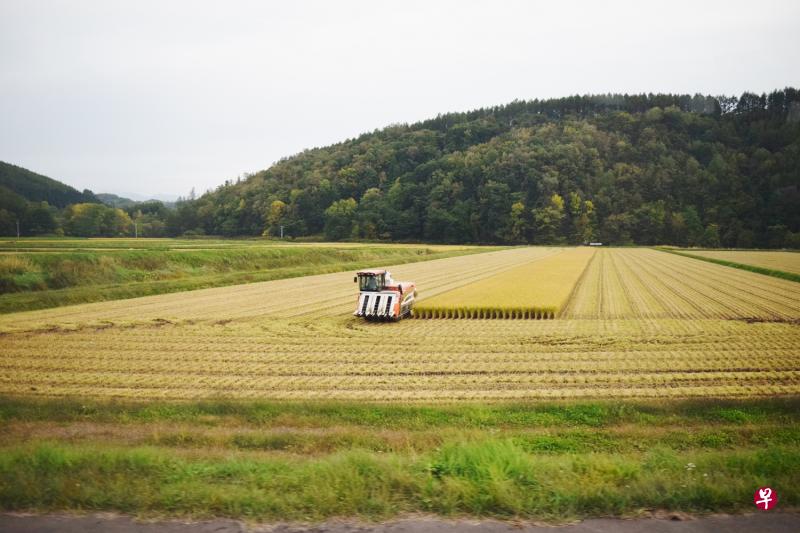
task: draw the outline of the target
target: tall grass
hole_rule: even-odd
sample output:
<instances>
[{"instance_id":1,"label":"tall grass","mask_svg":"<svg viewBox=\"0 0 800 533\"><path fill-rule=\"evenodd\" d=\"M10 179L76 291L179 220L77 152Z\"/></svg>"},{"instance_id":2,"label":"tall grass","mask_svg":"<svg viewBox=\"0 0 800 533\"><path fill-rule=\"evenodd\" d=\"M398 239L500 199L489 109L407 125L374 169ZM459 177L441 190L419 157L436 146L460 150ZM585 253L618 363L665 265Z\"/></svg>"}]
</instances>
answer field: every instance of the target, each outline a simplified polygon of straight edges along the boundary
<instances>
[{"instance_id":1,"label":"tall grass","mask_svg":"<svg viewBox=\"0 0 800 533\"><path fill-rule=\"evenodd\" d=\"M774 446L767 449L749 449L681 452L656 447L639 454L606 454L546 456L531 454L508 439L488 438L480 441L449 443L437 451L424 454L375 453L357 449L301 459L279 456L224 456L174 453L163 449L40 443L31 448L17 446L4 449L0 457L0 506L6 510L101 510L200 517L221 516L267 520L319 520L336 516L359 516L377 519L413 512L507 518L517 517L560 521L583 517L629 514L652 508L696 512L727 512L752 509L752 490L766 483L778 489L783 507L791 508L800 502L797 474L800 454L796 447Z\"/></svg>"},{"instance_id":2,"label":"tall grass","mask_svg":"<svg viewBox=\"0 0 800 533\"><path fill-rule=\"evenodd\" d=\"M84 399L30 400L0 396L0 423L5 428L0 449L0 509L11 511L101 510L153 515L246 517L261 520L319 520L336 516L359 516L376 520L413 512L507 518L515 517L562 521L580 517L633 514L652 508L701 513L752 510L753 488L766 484L778 489L784 509L800 504L800 457L797 398L733 400L551 402L428 406L383 405L348 402L107 402Z\"/></svg>"}]
</instances>

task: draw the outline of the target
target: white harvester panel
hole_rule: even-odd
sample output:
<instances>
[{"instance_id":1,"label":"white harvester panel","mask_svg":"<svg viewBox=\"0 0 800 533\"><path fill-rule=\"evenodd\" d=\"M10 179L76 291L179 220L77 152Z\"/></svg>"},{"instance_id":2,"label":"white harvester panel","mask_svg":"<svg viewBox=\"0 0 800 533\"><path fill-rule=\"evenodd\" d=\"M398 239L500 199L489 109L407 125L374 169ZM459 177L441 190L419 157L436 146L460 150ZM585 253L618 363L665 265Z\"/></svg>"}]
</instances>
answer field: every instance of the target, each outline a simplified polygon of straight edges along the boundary
<instances>
[{"instance_id":1,"label":"white harvester panel","mask_svg":"<svg viewBox=\"0 0 800 533\"><path fill-rule=\"evenodd\" d=\"M367 311L368 316L373 316L377 315L378 308L380 304L382 294L375 294L371 300L371 303L368 308L368 313Z\"/></svg>"},{"instance_id":2,"label":"white harvester panel","mask_svg":"<svg viewBox=\"0 0 800 533\"><path fill-rule=\"evenodd\" d=\"M355 315L369 317L387 317L392 316L396 293L362 293L359 298Z\"/></svg>"},{"instance_id":3,"label":"white harvester panel","mask_svg":"<svg viewBox=\"0 0 800 533\"><path fill-rule=\"evenodd\" d=\"M355 314L363 316L365 313L366 305L368 305L368 301L369 295L362 293L360 296L357 306L357 309Z\"/></svg>"}]
</instances>

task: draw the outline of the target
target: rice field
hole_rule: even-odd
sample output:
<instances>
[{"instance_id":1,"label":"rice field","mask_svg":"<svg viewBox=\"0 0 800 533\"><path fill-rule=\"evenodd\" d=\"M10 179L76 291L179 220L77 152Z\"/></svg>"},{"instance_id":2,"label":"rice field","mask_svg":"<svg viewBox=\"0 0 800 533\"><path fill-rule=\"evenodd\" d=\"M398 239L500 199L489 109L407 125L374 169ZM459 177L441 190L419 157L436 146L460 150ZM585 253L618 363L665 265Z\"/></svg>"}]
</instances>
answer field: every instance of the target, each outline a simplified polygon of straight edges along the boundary
<instances>
[{"instance_id":1,"label":"rice field","mask_svg":"<svg viewBox=\"0 0 800 533\"><path fill-rule=\"evenodd\" d=\"M724 250L704 250L700 251L692 250L686 250L686 253L693 255L747 265L796 274L800 275L800 253L796 252L776 251L746 251Z\"/></svg>"},{"instance_id":2,"label":"rice field","mask_svg":"<svg viewBox=\"0 0 800 533\"><path fill-rule=\"evenodd\" d=\"M162 399L191 399L214 398L405 400L422 401L566 398L674 397L792 394L800 392L800 328L793 324L711 320L511 321L409 320L389 327L327 319L310 321L171 326L55 332L4 337L0 369L0 392L12 394Z\"/></svg>"},{"instance_id":3,"label":"rice field","mask_svg":"<svg viewBox=\"0 0 800 533\"><path fill-rule=\"evenodd\" d=\"M240 398L285 400L478 401L577 398L665 398L770 396L800 393L800 284L649 249L564 250L551 248L520 248L390 267L395 278L417 281L421 307L446 295L460 294L546 265L555 280L559 257L573 261L571 284L550 285L553 302L567 299L556 320L408 320L392 324L366 323L351 317L357 294L348 272L4 315L0 323L0 394L29 396L164 399Z\"/></svg>"},{"instance_id":4,"label":"rice field","mask_svg":"<svg viewBox=\"0 0 800 533\"><path fill-rule=\"evenodd\" d=\"M552 319L562 309L578 280L595 253L595 249L586 248L542 250L542 255L525 264L496 275L425 300L415 309L415 316L421 318L453 318Z\"/></svg>"},{"instance_id":5,"label":"rice field","mask_svg":"<svg viewBox=\"0 0 800 533\"><path fill-rule=\"evenodd\" d=\"M354 309L357 299L357 289L353 283L353 272L334 273L151 296L133 299L83 304L50 309L4 314L0 314L0 333L4 332L49 329L72 329L86 327L130 326L134 324L204 322L297 318L305 316L326 317L348 316ZM422 299L472 283L534 260L544 254L541 248L517 248L500 252L485 252L469 257L454 257L416 263L409 263L387 267L396 279L416 281Z\"/></svg>"},{"instance_id":6,"label":"rice field","mask_svg":"<svg viewBox=\"0 0 800 533\"><path fill-rule=\"evenodd\" d=\"M784 280L649 249L601 249L591 263L563 313L564 318L594 319L661 318L694 319L733 319L755 321L797 321L800 317L800 283Z\"/></svg>"}]
</instances>

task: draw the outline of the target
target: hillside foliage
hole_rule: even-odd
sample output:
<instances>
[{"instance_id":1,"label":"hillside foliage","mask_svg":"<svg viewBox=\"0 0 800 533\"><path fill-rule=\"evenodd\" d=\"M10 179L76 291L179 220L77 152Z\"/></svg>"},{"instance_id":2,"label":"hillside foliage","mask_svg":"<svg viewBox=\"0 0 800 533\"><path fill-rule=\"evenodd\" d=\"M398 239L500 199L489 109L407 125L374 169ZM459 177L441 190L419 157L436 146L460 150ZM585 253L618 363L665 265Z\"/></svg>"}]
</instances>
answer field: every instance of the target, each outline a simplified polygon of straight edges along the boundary
<instances>
[{"instance_id":1,"label":"hillside foliage","mask_svg":"<svg viewBox=\"0 0 800 533\"><path fill-rule=\"evenodd\" d=\"M578 96L553 100L516 101L503 106L443 115L417 124L392 126L328 147L308 150L242 180L228 182L197 200L181 204L168 227L176 233L187 231L225 235L278 235L281 225L288 236L323 234L329 239L373 239L484 243L578 243L595 240L618 244L660 244L753 247L797 247L800 237L800 92L790 88L766 95L745 93L739 98L678 95L624 95Z\"/></svg>"},{"instance_id":2,"label":"hillside foliage","mask_svg":"<svg viewBox=\"0 0 800 533\"><path fill-rule=\"evenodd\" d=\"M23 235L51 233L114 235L167 236L189 235L260 236L313 237L331 240L366 240L514 244L574 244L596 241L613 244L790 248L800 247L800 92L792 87L760 95L745 92L740 98L662 94L573 96L558 99L523 101L461 113L451 113L414 124L393 125L334 145L304 151L243 179L229 181L196 199L193 194L172 208L153 201L122 207L132 223L117 213L94 217L109 224L70 224L70 212L53 200L0 190L0 234L14 234L14 219L23 218Z\"/></svg>"}]
</instances>

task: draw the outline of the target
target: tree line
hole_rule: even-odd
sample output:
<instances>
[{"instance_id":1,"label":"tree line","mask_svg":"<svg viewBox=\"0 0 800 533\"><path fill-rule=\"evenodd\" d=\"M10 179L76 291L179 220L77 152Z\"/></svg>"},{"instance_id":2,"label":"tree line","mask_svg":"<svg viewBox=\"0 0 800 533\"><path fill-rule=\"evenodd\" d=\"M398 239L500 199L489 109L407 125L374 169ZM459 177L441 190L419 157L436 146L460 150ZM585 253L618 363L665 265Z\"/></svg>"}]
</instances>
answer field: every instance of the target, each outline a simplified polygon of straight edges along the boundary
<instances>
[{"instance_id":1,"label":"tree line","mask_svg":"<svg viewBox=\"0 0 800 533\"><path fill-rule=\"evenodd\" d=\"M355 239L459 243L550 244L602 241L611 244L800 248L800 92L788 88L765 94L744 93L739 98L696 95L594 95L545 100L516 101L506 105L443 115L415 124L390 126L332 146L303 151L243 180L229 181L196 199L183 199L172 209L148 213L152 231L168 235L199 234L234 236L260 235L297 237L320 236L330 240ZM64 216L64 232L80 231L67 224L68 216Z\"/></svg>"}]
</instances>

